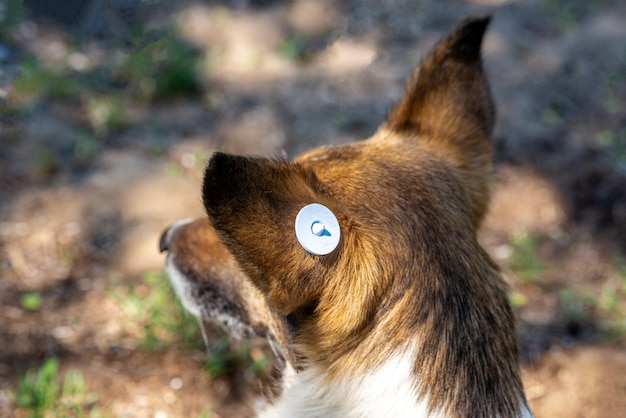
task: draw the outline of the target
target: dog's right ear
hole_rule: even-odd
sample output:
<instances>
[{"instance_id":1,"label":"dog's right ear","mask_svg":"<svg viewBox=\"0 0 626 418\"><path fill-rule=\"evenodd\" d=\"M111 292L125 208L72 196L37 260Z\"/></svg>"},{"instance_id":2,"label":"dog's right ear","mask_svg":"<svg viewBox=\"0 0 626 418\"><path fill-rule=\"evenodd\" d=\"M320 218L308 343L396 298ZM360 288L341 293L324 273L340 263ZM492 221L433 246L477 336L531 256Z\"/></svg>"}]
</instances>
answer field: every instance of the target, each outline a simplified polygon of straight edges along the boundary
<instances>
[{"instance_id":1,"label":"dog's right ear","mask_svg":"<svg viewBox=\"0 0 626 418\"><path fill-rule=\"evenodd\" d=\"M485 213L489 194L489 180L492 173L492 152L490 136L493 130L495 111L485 76L482 69L481 52L482 40L490 17L467 18L436 45L421 63L409 81L405 95L382 126L383 138L391 138L395 141L409 141L442 160L450 167L460 172L466 187L467 199L476 227L480 225Z\"/></svg>"},{"instance_id":2,"label":"dog's right ear","mask_svg":"<svg viewBox=\"0 0 626 418\"><path fill-rule=\"evenodd\" d=\"M386 127L394 131L404 133L412 131L419 134L444 136L448 138L460 138L476 136L486 138L490 137L494 122L494 108L482 68L481 55L481 43L490 17L472 17L463 21L436 45L421 63L409 81L405 96L390 114L387 120Z\"/></svg>"}]
</instances>

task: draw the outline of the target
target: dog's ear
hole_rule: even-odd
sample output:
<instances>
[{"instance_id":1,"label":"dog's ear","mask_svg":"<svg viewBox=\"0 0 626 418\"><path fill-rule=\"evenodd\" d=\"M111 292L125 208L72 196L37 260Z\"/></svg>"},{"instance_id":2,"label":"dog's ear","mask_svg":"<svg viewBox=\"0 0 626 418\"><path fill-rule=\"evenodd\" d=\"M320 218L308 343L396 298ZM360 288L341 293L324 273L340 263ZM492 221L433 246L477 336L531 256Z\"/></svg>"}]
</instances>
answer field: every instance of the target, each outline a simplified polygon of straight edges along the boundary
<instances>
[{"instance_id":1,"label":"dog's ear","mask_svg":"<svg viewBox=\"0 0 626 418\"><path fill-rule=\"evenodd\" d=\"M494 108L486 80L483 74L481 58L481 45L484 33L489 22L489 17L467 18L436 45L421 63L412 76L408 83L405 95L387 119L386 128L401 133L413 132L422 135L434 135L456 140L468 138L490 138L494 122Z\"/></svg>"},{"instance_id":2,"label":"dog's ear","mask_svg":"<svg viewBox=\"0 0 626 418\"><path fill-rule=\"evenodd\" d=\"M331 206L316 190L318 181L313 172L291 162L239 156L216 152L210 160L205 172L203 187L203 201L209 220L252 281L268 298L280 313L287 314L317 298L320 287L319 263L305 252L296 239L294 221L300 209L306 205L315 202Z\"/></svg>"},{"instance_id":3,"label":"dog's ear","mask_svg":"<svg viewBox=\"0 0 626 418\"><path fill-rule=\"evenodd\" d=\"M482 67L481 52L482 39L490 19L489 17L471 17L462 22L436 45L423 60L410 79L404 97L390 114L382 128L393 135L384 135L397 140L418 142L421 147L438 156L454 168L463 170L467 180L469 202L477 227L484 215L488 192L488 179L491 174L492 151L490 138L493 128L495 116L494 106Z\"/></svg>"}]
</instances>

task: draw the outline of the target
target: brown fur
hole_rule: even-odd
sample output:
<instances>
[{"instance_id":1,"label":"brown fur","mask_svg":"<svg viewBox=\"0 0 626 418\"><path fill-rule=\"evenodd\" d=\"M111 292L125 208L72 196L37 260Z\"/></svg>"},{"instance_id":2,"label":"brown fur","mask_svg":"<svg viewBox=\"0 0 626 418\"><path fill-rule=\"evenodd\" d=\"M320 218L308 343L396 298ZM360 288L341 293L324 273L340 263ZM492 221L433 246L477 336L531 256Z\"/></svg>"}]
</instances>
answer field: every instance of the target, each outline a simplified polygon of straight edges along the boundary
<instances>
[{"instance_id":1,"label":"brown fur","mask_svg":"<svg viewBox=\"0 0 626 418\"><path fill-rule=\"evenodd\" d=\"M513 317L498 269L478 243L475 235L487 209L492 157L490 139L494 118L493 106L481 65L480 46L488 18L467 19L427 55L409 83L406 94L378 131L368 140L348 145L316 149L290 162L215 153L206 168L202 198L211 223L254 285L265 295L270 305L292 322L297 351L308 362L324 370L327 376L364 374L410 343L416 345L417 355L414 367L419 396L427 396L433 410L442 409L452 417L516 417L524 397L518 367ZM300 208L311 203L321 203L333 211L341 225L342 237L338 249L326 256L311 255L300 246L294 232L294 220Z\"/></svg>"}]
</instances>

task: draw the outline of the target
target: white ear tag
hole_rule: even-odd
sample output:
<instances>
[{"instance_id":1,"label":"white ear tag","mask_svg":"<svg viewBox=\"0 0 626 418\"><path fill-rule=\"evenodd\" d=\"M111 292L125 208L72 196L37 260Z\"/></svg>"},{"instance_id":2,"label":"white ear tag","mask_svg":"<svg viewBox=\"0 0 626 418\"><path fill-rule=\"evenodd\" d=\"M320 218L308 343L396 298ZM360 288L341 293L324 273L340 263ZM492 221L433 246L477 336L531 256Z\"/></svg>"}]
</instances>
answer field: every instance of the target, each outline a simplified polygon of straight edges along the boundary
<instances>
[{"instance_id":1,"label":"white ear tag","mask_svg":"<svg viewBox=\"0 0 626 418\"><path fill-rule=\"evenodd\" d=\"M300 244L309 252L316 255L325 255L330 253L336 248L339 243L340 237L340 229L339 224L333 212L321 204L314 203L306 206L301 209L298 214L295 221L295 227L296 235Z\"/></svg>"}]
</instances>

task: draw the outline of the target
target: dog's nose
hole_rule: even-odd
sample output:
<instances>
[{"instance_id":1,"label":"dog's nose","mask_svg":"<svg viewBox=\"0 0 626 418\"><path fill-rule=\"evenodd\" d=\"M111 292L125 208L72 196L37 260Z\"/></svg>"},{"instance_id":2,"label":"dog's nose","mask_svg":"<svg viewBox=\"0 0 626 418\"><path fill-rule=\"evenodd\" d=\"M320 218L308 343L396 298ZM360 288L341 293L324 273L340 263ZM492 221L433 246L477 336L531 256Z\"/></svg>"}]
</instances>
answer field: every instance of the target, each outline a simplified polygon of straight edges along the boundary
<instances>
[{"instance_id":1,"label":"dog's nose","mask_svg":"<svg viewBox=\"0 0 626 418\"><path fill-rule=\"evenodd\" d=\"M169 225L162 233L159 240L159 250L162 254L162 252L169 251L175 231L180 227L188 224L194 221L192 219L184 219Z\"/></svg>"},{"instance_id":2,"label":"dog's nose","mask_svg":"<svg viewBox=\"0 0 626 418\"><path fill-rule=\"evenodd\" d=\"M169 233L173 226L174 225L170 225L163 231L160 237L159 242L159 252L161 253L169 250Z\"/></svg>"}]
</instances>

